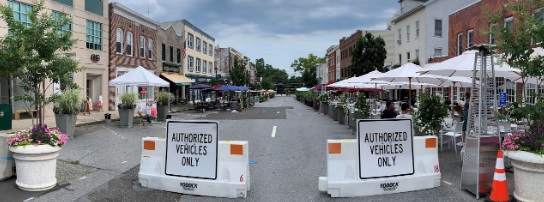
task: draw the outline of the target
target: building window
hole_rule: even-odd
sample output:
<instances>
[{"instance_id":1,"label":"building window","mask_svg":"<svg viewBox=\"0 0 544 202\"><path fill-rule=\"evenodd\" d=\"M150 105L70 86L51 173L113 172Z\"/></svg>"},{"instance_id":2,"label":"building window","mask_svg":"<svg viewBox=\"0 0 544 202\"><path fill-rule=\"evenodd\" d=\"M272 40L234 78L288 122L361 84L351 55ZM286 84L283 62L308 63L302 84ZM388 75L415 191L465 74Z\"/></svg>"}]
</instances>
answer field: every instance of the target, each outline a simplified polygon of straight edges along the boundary
<instances>
[{"instance_id":1,"label":"building window","mask_svg":"<svg viewBox=\"0 0 544 202\"><path fill-rule=\"evenodd\" d=\"M94 21L87 20L86 27L86 48L89 49L98 50L102 50L102 24Z\"/></svg>"},{"instance_id":2,"label":"building window","mask_svg":"<svg viewBox=\"0 0 544 202\"><path fill-rule=\"evenodd\" d=\"M152 39L148 39L148 58L151 59L153 58L153 41Z\"/></svg>"},{"instance_id":3,"label":"building window","mask_svg":"<svg viewBox=\"0 0 544 202\"><path fill-rule=\"evenodd\" d=\"M211 60L209 63L208 61L208 65L209 69L208 68L210 75L212 72L213 62L212 64Z\"/></svg>"},{"instance_id":4,"label":"building window","mask_svg":"<svg viewBox=\"0 0 544 202\"><path fill-rule=\"evenodd\" d=\"M434 51L434 57L438 57L442 56L442 48L435 48Z\"/></svg>"},{"instance_id":5,"label":"building window","mask_svg":"<svg viewBox=\"0 0 544 202\"><path fill-rule=\"evenodd\" d=\"M61 29L63 33L71 33L72 29L72 24L73 23L69 22L64 25L63 26ZM53 10L52 15L53 18L58 20L59 19L62 17L64 17L68 18L67 14L56 11L54 11Z\"/></svg>"},{"instance_id":6,"label":"building window","mask_svg":"<svg viewBox=\"0 0 544 202\"><path fill-rule=\"evenodd\" d=\"M31 20L28 14L32 11L32 6L27 4L17 2L13 1L8 1L8 5L13 11L13 15L15 20L21 22L27 27L31 24Z\"/></svg>"},{"instance_id":7,"label":"building window","mask_svg":"<svg viewBox=\"0 0 544 202\"><path fill-rule=\"evenodd\" d=\"M469 30L467 33L467 46L468 44L467 48L469 48L473 46L473 30Z\"/></svg>"},{"instance_id":8,"label":"building window","mask_svg":"<svg viewBox=\"0 0 544 202\"><path fill-rule=\"evenodd\" d=\"M200 52L201 50L201 39L197 37L196 40L196 51Z\"/></svg>"},{"instance_id":9,"label":"building window","mask_svg":"<svg viewBox=\"0 0 544 202\"><path fill-rule=\"evenodd\" d=\"M72 6L73 6L73 0L52 0L58 2L65 5Z\"/></svg>"},{"instance_id":10,"label":"building window","mask_svg":"<svg viewBox=\"0 0 544 202\"><path fill-rule=\"evenodd\" d=\"M402 64L402 54L399 53L398 56L398 64Z\"/></svg>"},{"instance_id":11,"label":"building window","mask_svg":"<svg viewBox=\"0 0 544 202\"><path fill-rule=\"evenodd\" d=\"M516 102L516 83L512 82L509 80L507 80L505 89L507 96L507 103L512 103Z\"/></svg>"},{"instance_id":12,"label":"building window","mask_svg":"<svg viewBox=\"0 0 544 202\"><path fill-rule=\"evenodd\" d=\"M417 48L415 51L415 58L414 59L419 61L419 51Z\"/></svg>"},{"instance_id":13,"label":"building window","mask_svg":"<svg viewBox=\"0 0 544 202\"><path fill-rule=\"evenodd\" d=\"M203 41L203 48L202 46L203 51L201 51L205 54L207 54L208 45L207 42Z\"/></svg>"},{"instance_id":14,"label":"building window","mask_svg":"<svg viewBox=\"0 0 544 202\"><path fill-rule=\"evenodd\" d=\"M463 37L462 33L458 33L457 38L457 55L461 55L463 51L463 49L462 45L463 45L462 41Z\"/></svg>"},{"instance_id":15,"label":"building window","mask_svg":"<svg viewBox=\"0 0 544 202\"><path fill-rule=\"evenodd\" d=\"M140 53L139 53L141 58L145 58L145 46L146 42L145 37L141 36L140 39Z\"/></svg>"},{"instance_id":16,"label":"building window","mask_svg":"<svg viewBox=\"0 0 544 202\"><path fill-rule=\"evenodd\" d=\"M398 29L398 35L397 44L400 45L401 45L401 36L402 32L401 34L401 29ZM341 56L344 57L344 56L345 55Z\"/></svg>"},{"instance_id":17,"label":"building window","mask_svg":"<svg viewBox=\"0 0 544 202\"><path fill-rule=\"evenodd\" d=\"M161 50L162 56L162 61L166 61L166 46L163 42L162 44L162 52Z\"/></svg>"},{"instance_id":18,"label":"building window","mask_svg":"<svg viewBox=\"0 0 544 202\"><path fill-rule=\"evenodd\" d=\"M204 60L202 62L202 71L203 73L207 73L208 69L207 71L207 62L208 61Z\"/></svg>"},{"instance_id":19,"label":"building window","mask_svg":"<svg viewBox=\"0 0 544 202\"><path fill-rule=\"evenodd\" d=\"M126 45L127 43L126 51L127 55L131 56L133 55L132 50L133 52L133 34L130 32L128 32L127 35L127 40Z\"/></svg>"},{"instance_id":20,"label":"building window","mask_svg":"<svg viewBox=\"0 0 544 202\"><path fill-rule=\"evenodd\" d=\"M196 58L196 71L197 73L201 71L201 59L200 58Z\"/></svg>"},{"instance_id":21,"label":"building window","mask_svg":"<svg viewBox=\"0 0 544 202\"><path fill-rule=\"evenodd\" d=\"M99 15L102 16L103 16L103 0L85 0L85 10Z\"/></svg>"},{"instance_id":22,"label":"building window","mask_svg":"<svg viewBox=\"0 0 544 202\"><path fill-rule=\"evenodd\" d=\"M489 37L489 44L494 44L492 45L496 44L496 36L494 32L496 29L496 24L492 23L489 27L490 27L490 32L491 30Z\"/></svg>"},{"instance_id":23,"label":"building window","mask_svg":"<svg viewBox=\"0 0 544 202\"><path fill-rule=\"evenodd\" d=\"M406 53L407 61L408 62L410 62L411 57L410 56L410 52L408 52Z\"/></svg>"},{"instance_id":24,"label":"building window","mask_svg":"<svg viewBox=\"0 0 544 202\"><path fill-rule=\"evenodd\" d=\"M144 86L138 86L138 99L143 100L147 99L149 100L153 100L154 98L154 87ZM143 93L144 92L146 93Z\"/></svg>"},{"instance_id":25,"label":"building window","mask_svg":"<svg viewBox=\"0 0 544 202\"><path fill-rule=\"evenodd\" d=\"M189 35L188 39L189 43L188 41L189 45L188 43L189 48L193 49L194 47L194 38L193 34L189 33L188 35Z\"/></svg>"},{"instance_id":26,"label":"building window","mask_svg":"<svg viewBox=\"0 0 544 202\"><path fill-rule=\"evenodd\" d=\"M177 56L177 60L176 58L177 63L181 63L181 51L178 47L177 49L177 55L176 53Z\"/></svg>"},{"instance_id":27,"label":"building window","mask_svg":"<svg viewBox=\"0 0 544 202\"><path fill-rule=\"evenodd\" d=\"M407 42L411 41L410 40L410 25L407 25L407 29L406 27L407 31L406 29L407 33L406 31Z\"/></svg>"},{"instance_id":28,"label":"building window","mask_svg":"<svg viewBox=\"0 0 544 202\"><path fill-rule=\"evenodd\" d=\"M536 93L537 93L536 89L537 85L536 84L526 83L526 102L530 104L535 104L536 102Z\"/></svg>"},{"instance_id":29,"label":"building window","mask_svg":"<svg viewBox=\"0 0 544 202\"><path fill-rule=\"evenodd\" d=\"M122 47L123 37L124 33L123 33L122 29L118 28L116 30L116 52L118 53L122 53Z\"/></svg>"},{"instance_id":30,"label":"building window","mask_svg":"<svg viewBox=\"0 0 544 202\"><path fill-rule=\"evenodd\" d=\"M188 58L188 70L189 72L193 72L194 70L194 57L193 57L189 55Z\"/></svg>"},{"instance_id":31,"label":"building window","mask_svg":"<svg viewBox=\"0 0 544 202\"><path fill-rule=\"evenodd\" d=\"M169 60L171 62L175 61L173 59L174 52L172 51L174 50L173 47L174 46L169 46L170 55Z\"/></svg>"},{"instance_id":32,"label":"building window","mask_svg":"<svg viewBox=\"0 0 544 202\"><path fill-rule=\"evenodd\" d=\"M504 24L505 28L506 28L511 31L513 30L513 17L507 17L509 18L505 18L505 22Z\"/></svg>"},{"instance_id":33,"label":"building window","mask_svg":"<svg viewBox=\"0 0 544 202\"><path fill-rule=\"evenodd\" d=\"M416 36L415 36L417 40L419 37L419 21L416 21L415 23L415 27L416 31L415 29L416 33Z\"/></svg>"},{"instance_id":34,"label":"building window","mask_svg":"<svg viewBox=\"0 0 544 202\"><path fill-rule=\"evenodd\" d=\"M212 56L213 54L213 48L212 44L209 44L208 47L209 51L208 52L209 56Z\"/></svg>"},{"instance_id":35,"label":"building window","mask_svg":"<svg viewBox=\"0 0 544 202\"><path fill-rule=\"evenodd\" d=\"M440 19L435 19L435 31L434 36L438 37L442 37L442 20Z\"/></svg>"}]
</instances>

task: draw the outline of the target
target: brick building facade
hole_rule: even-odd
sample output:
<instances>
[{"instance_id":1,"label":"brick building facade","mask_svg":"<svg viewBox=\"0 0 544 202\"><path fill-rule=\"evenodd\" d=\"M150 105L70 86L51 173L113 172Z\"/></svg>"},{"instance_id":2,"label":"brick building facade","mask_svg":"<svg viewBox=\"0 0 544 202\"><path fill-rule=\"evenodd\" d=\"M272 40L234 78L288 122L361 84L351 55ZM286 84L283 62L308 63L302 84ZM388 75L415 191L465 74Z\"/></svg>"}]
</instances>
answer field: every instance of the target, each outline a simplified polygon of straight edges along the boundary
<instances>
[{"instance_id":1,"label":"brick building facade","mask_svg":"<svg viewBox=\"0 0 544 202\"><path fill-rule=\"evenodd\" d=\"M327 49L327 66L328 78L327 82L334 81L336 81L336 74L337 54L336 56L337 51L336 50L340 47L337 45L333 45Z\"/></svg>"},{"instance_id":2,"label":"brick building facade","mask_svg":"<svg viewBox=\"0 0 544 202\"><path fill-rule=\"evenodd\" d=\"M340 41L340 45L339 47L341 51L340 70L341 75L341 79L343 79L351 77L353 75L349 75L348 68L351 64L352 60L352 51L355 49L356 43L358 39L363 37L363 33L362 30L358 30L350 36L346 38L347 37L343 37Z\"/></svg>"},{"instance_id":3,"label":"brick building facade","mask_svg":"<svg viewBox=\"0 0 544 202\"><path fill-rule=\"evenodd\" d=\"M109 8L109 18L110 22L109 33L110 38L109 43L110 60L109 61L109 79L111 80L139 66L156 73L157 69L157 56L155 44L157 37L157 32L158 24L154 21L134 11L119 3L110 3ZM114 87L109 87L109 110L117 110L116 106L119 102L118 95L128 92L140 92L142 87L130 87L126 88ZM146 91L152 96L147 99L153 99L154 89L151 88ZM144 99L139 95L140 101Z\"/></svg>"}]
</instances>

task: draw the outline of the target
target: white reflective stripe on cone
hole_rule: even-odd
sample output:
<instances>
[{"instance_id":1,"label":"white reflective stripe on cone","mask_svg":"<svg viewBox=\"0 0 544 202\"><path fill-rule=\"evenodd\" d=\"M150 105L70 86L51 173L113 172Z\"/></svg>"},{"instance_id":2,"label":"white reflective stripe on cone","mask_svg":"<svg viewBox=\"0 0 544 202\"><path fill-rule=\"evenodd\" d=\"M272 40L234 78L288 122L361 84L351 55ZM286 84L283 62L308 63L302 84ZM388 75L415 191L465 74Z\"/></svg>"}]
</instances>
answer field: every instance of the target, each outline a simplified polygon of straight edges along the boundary
<instances>
[{"instance_id":1,"label":"white reflective stripe on cone","mask_svg":"<svg viewBox=\"0 0 544 202\"><path fill-rule=\"evenodd\" d=\"M506 181L506 177L505 173L495 173L494 178L494 180L501 181Z\"/></svg>"},{"instance_id":2,"label":"white reflective stripe on cone","mask_svg":"<svg viewBox=\"0 0 544 202\"><path fill-rule=\"evenodd\" d=\"M503 158L498 158L496 164L496 169L504 169L504 162Z\"/></svg>"}]
</instances>

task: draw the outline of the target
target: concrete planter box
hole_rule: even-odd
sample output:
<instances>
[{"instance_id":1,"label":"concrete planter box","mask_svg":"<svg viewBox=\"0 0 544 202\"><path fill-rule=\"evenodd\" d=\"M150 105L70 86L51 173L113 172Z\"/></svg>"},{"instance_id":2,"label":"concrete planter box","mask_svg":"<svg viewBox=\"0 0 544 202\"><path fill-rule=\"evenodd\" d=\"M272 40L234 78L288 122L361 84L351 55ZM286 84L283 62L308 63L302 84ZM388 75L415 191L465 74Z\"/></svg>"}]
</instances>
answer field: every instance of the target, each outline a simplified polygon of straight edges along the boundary
<instances>
[{"instance_id":1,"label":"concrete planter box","mask_svg":"<svg viewBox=\"0 0 544 202\"><path fill-rule=\"evenodd\" d=\"M48 145L29 145L24 147L20 146L12 147L10 145L9 149L12 153L15 160L17 177L16 184L20 189L27 191L42 191L54 188L57 182L56 175L56 161L61 147L55 146L55 147Z\"/></svg>"},{"instance_id":2,"label":"concrete planter box","mask_svg":"<svg viewBox=\"0 0 544 202\"><path fill-rule=\"evenodd\" d=\"M119 126L122 127L126 127L130 128L133 127L134 117L134 109L119 109L119 113L120 121Z\"/></svg>"},{"instance_id":3,"label":"concrete planter box","mask_svg":"<svg viewBox=\"0 0 544 202\"><path fill-rule=\"evenodd\" d=\"M332 117L333 119L333 121L338 121L338 119L340 111L343 111L343 108L341 107L335 107L333 111Z\"/></svg>"},{"instance_id":4,"label":"concrete planter box","mask_svg":"<svg viewBox=\"0 0 544 202\"><path fill-rule=\"evenodd\" d=\"M59 129L59 131L65 134L70 138L68 139L73 139L74 137L75 130L77 118L77 115L69 114L55 114L55 118L56 124Z\"/></svg>"},{"instance_id":5,"label":"concrete planter box","mask_svg":"<svg viewBox=\"0 0 544 202\"><path fill-rule=\"evenodd\" d=\"M336 113L338 113L337 115L338 123L341 125L345 125L346 123L346 113L342 107L336 109L339 111Z\"/></svg>"},{"instance_id":6,"label":"concrete planter box","mask_svg":"<svg viewBox=\"0 0 544 202\"><path fill-rule=\"evenodd\" d=\"M544 193L542 190L542 186L540 183L544 182L544 157L533 153L522 151L511 151L507 150L505 153L509 158L514 169L514 181L515 187L513 195L517 200L522 201L542 201L544 198Z\"/></svg>"},{"instance_id":7,"label":"concrete planter box","mask_svg":"<svg viewBox=\"0 0 544 202\"><path fill-rule=\"evenodd\" d=\"M329 105L328 108L328 113L329 117L331 117L332 118L334 114L334 110L335 106L333 105Z\"/></svg>"},{"instance_id":8,"label":"concrete planter box","mask_svg":"<svg viewBox=\"0 0 544 202\"><path fill-rule=\"evenodd\" d=\"M162 122L166 121L166 116L168 111L167 110L168 106L166 105L157 105L157 121L164 121Z\"/></svg>"},{"instance_id":9,"label":"concrete planter box","mask_svg":"<svg viewBox=\"0 0 544 202\"><path fill-rule=\"evenodd\" d=\"M320 106L320 102L316 100L314 101L313 102L313 109L317 111L319 110Z\"/></svg>"},{"instance_id":10,"label":"concrete planter box","mask_svg":"<svg viewBox=\"0 0 544 202\"><path fill-rule=\"evenodd\" d=\"M328 103L326 102L321 102L320 107L320 112L321 114L328 115Z\"/></svg>"}]
</instances>

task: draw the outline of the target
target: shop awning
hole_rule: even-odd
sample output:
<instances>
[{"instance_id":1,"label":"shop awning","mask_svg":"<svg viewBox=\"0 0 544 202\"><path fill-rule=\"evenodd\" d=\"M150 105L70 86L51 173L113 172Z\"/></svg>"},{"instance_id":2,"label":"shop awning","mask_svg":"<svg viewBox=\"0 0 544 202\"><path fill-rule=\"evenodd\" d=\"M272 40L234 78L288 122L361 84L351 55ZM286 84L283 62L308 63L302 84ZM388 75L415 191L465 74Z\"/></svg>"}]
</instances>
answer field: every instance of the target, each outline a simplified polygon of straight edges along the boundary
<instances>
[{"instance_id":1,"label":"shop awning","mask_svg":"<svg viewBox=\"0 0 544 202\"><path fill-rule=\"evenodd\" d=\"M190 85L196 81L190 79L183 75L178 73L174 73L164 72L165 73L161 73L161 76L165 77L165 78L174 83L178 86L183 86Z\"/></svg>"}]
</instances>

